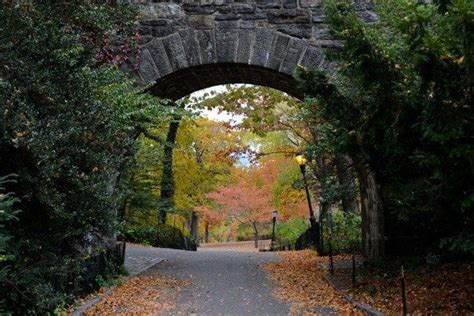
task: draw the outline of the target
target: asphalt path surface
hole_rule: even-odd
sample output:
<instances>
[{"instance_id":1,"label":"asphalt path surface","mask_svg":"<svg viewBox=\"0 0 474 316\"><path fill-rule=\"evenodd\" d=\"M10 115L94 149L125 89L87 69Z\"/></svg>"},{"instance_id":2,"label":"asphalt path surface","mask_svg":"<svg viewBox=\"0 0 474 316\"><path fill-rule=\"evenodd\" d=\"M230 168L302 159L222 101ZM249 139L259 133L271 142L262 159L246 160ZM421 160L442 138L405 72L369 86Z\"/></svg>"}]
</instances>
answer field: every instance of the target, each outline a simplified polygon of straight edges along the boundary
<instances>
[{"instance_id":1,"label":"asphalt path surface","mask_svg":"<svg viewBox=\"0 0 474 316\"><path fill-rule=\"evenodd\" d=\"M163 260L159 263L146 270L143 274L163 274L192 282L182 290L174 303L176 308L166 313L173 315L288 315L290 309L288 304L273 297L272 292L276 287L267 277L262 265L268 262L278 260L278 256L274 253L264 252L252 252L225 250L210 250L202 249L196 252L167 249L155 249L151 252L151 256L158 257Z\"/></svg>"}]
</instances>

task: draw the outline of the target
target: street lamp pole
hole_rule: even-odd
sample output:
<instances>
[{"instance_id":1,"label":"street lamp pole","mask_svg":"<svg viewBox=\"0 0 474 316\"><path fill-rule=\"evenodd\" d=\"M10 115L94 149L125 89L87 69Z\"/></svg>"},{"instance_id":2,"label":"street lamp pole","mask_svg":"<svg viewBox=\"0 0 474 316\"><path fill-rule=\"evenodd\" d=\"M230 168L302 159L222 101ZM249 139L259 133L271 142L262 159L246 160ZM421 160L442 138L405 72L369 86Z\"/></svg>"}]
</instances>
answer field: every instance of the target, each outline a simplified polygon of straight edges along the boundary
<instances>
[{"instance_id":1,"label":"street lamp pole","mask_svg":"<svg viewBox=\"0 0 474 316\"><path fill-rule=\"evenodd\" d=\"M315 220L314 212L312 207L310 195L307 182L305 170L306 159L303 155L299 155L295 158L300 167L301 172L303 176L303 178L306 194L309 209L310 217L309 219L312 227L314 226L316 221Z\"/></svg>"},{"instance_id":2,"label":"street lamp pole","mask_svg":"<svg viewBox=\"0 0 474 316\"><path fill-rule=\"evenodd\" d=\"M271 245L273 246L273 245L275 241L275 230L277 215L278 214L277 210L273 210L272 215L272 220L273 224L272 233Z\"/></svg>"},{"instance_id":3,"label":"street lamp pole","mask_svg":"<svg viewBox=\"0 0 474 316\"><path fill-rule=\"evenodd\" d=\"M302 174L306 193L310 216L309 221L310 219L310 228L313 233L313 237L316 243L316 249L321 256L323 250L321 246L322 246L320 227L319 223L316 220L312 206L311 201L307 180L306 175L305 168L306 160L304 156L300 154L295 157L296 160L300 167L300 170Z\"/></svg>"}]
</instances>

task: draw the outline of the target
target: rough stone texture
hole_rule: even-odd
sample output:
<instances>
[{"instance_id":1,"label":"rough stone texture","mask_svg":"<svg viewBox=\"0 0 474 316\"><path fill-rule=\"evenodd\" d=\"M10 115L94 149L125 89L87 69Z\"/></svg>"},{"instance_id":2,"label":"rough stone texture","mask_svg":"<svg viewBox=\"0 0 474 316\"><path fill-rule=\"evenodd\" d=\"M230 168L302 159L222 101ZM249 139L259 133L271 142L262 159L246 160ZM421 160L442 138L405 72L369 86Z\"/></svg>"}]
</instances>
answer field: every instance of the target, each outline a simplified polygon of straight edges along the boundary
<instances>
[{"instance_id":1,"label":"rough stone texture","mask_svg":"<svg viewBox=\"0 0 474 316\"><path fill-rule=\"evenodd\" d=\"M140 41L141 49L138 67L123 67L139 77L144 84L155 83L150 91L159 96L174 99L181 98L194 91L213 85L231 83L250 83L273 87L302 98L296 88L295 71L299 65L311 70L318 69L325 71L330 75L335 69L325 64L323 49L336 49L343 44L331 38L325 19L323 0L128 0L138 5L141 13L138 27L142 37ZM377 16L372 10L371 0L355 0L358 17L368 23L377 22Z\"/></svg>"}]
</instances>

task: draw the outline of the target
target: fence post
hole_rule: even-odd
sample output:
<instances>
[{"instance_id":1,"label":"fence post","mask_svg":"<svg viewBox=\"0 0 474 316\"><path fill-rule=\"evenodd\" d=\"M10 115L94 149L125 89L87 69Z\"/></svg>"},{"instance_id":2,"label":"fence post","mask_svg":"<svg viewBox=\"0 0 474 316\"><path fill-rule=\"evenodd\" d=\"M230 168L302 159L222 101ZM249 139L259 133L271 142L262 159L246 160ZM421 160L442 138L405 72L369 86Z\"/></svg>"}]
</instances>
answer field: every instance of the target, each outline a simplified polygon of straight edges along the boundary
<instances>
[{"instance_id":1,"label":"fence post","mask_svg":"<svg viewBox=\"0 0 474 316\"><path fill-rule=\"evenodd\" d=\"M356 269L355 252L355 247L353 247L352 252L352 286L355 287L356 283Z\"/></svg>"},{"instance_id":2,"label":"fence post","mask_svg":"<svg viewBox=\"0 0 474 316\"><path fill-rule=\"evenodd\" d=\"M407 315L407 309L406 292L405 277L404 272L404 268L402 264L401 269L401 279L400 277L401 286L403 311L403 315Z\"/></svg>"},{"instance_id":3,"label":"fence post","mask_svg":"<svg viewBox=\"0 0 474 316\"><path fill-rule=\"evenodd\" d=\"M333 258L332 245L332 241L330 236L329 245L328 244L329 248L329 252L330 266L330 273L333 274L334 274L334 265Z\"/></svg>"},{"instance_id":4,"label":"fence post","mask_svg":"<svg viewBox=\"0 0 474 316\"><path fill-rule=\"evenodd\" d=\"M329 209L328 213L329 219L329 238L328 245L329 249L330 265L330 273L333 274L334 274L334 270L333 251L332 247L333 229L332 217L332 213Z\"/></svg>"}]
</instances>

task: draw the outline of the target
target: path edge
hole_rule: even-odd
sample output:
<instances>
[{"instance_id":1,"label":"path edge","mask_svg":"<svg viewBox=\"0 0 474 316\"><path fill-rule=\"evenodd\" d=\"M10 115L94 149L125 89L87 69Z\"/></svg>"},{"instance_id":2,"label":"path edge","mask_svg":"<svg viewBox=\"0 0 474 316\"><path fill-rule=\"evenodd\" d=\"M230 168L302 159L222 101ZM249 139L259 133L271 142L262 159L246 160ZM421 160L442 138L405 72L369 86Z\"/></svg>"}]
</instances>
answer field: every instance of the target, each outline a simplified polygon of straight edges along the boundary
<instances>
[{"instance_id":1,"label":"path edge","mask_svg":"<svg viewBox=\"0 0 474 316\"><path fill-rule=\"evenodd\" d=\"M357 309L368 314L370 316L383 316L385 315L381 312L372 308L372 307L357 301L352 298L348 295L344 293L337 289L336 285L333 282L328 275L323 273L322 276L325 281L336 291L341 294L342 298L352 305Z\"/></svg>"},{"instance_id":2,"label":"path edge","mask_svg":"<svg viewBox=\"0 0 474 316\"><path fill-rule=\"evenodd\" d=\"M104 298L110 294L116 288L121 285L115 285L110 288L102 294L84 303L80 306L72 311L69 315L72 316L81 316L89 309L97 304ZM124 278L124 282L121 284L125 283L126 282L133 277L139 275L149 269L161 263L166 259L162 258L157 262L151 264L145 267L136 273L132 275L129 275Z\"/></svg>"}]
</instances>

